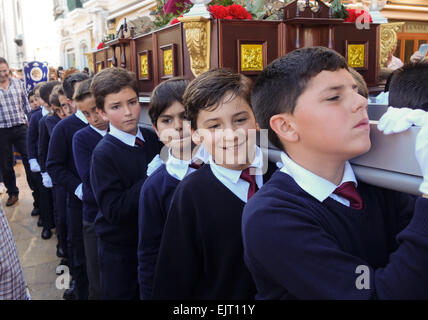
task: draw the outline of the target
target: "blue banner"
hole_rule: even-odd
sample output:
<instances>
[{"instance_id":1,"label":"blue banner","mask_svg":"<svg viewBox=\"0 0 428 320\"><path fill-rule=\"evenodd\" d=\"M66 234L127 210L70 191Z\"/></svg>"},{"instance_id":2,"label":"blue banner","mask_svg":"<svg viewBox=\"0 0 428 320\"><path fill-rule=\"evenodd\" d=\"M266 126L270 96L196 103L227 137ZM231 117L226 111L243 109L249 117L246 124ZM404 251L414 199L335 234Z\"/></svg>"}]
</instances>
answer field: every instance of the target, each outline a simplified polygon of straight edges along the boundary
<instances>
[{"instance_id":1,"label":"blue banner","mask_svg":"<svg viewBox=\"0 0 428 320\"><path fill-rule=\"evenodd\" d=\"M27 91L29 91L33 89L36 84L40 82L44 82L48 81L48 64L49 63L45 62L31 61L33 62L24 62L24 68L25 84Z\"/></svg>"}]
</instances>

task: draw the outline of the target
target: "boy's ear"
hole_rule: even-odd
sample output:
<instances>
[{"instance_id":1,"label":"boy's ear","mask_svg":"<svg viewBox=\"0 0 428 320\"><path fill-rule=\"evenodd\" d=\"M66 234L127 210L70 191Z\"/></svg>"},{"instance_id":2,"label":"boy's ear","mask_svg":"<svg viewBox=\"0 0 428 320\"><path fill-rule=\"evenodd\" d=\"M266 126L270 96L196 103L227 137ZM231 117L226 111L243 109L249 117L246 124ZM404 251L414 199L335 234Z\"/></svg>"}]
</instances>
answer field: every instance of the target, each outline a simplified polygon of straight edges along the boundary
<instances>
[{"instance_id":1,"label":"boy's ear","mask_svg":"<svg viewBox=\"0 0 428 320\"><path fill-rule=\"evenodd\" d=\"M270 119L270 126L277 135L279 139L288 142L296 142L300 139L293 119L293 115L288 113L282 113L274 115Z\"/></svg>"},{"instance_id":2,"label":"boy's ear","mask_svg":"<svg viewBox=\"0 0 428 320\"><path fill-rule=\"evenodd\" d=\"M198 132L198 130L191 129L191 134L193 143L197 145L200 145L202 142L202 138Z\"/></svg>"}]
</instances>

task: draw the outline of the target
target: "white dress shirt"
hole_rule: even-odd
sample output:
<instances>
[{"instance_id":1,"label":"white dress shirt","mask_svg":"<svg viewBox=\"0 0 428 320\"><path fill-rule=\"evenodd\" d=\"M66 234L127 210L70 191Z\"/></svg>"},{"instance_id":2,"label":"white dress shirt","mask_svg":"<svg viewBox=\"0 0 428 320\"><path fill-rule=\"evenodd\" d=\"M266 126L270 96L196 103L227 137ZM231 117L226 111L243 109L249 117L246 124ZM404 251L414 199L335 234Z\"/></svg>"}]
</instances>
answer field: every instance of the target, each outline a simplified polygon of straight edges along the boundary
<instances>
[{"instance_id":1,"label":"white dress shirt","mask_svg":"<svg viewBox=\"0 0 428 320\"><path fill-rule=\"evenodd\" d=\"M333 193L337 187L346 182L353 182L357 187L357 181L352 168L348 161L346 161L342 180L337 186L331 182L315 174L299 165L291 159L283 152L281 155L283 166L280 171L290 175L301 188L309 194L321 202L322 202L329 197L349 207L350 205L350 201Z\"/></svg>"},{"instance_id":2,"label":"white dress shirt","mask_svg":"<svg viewBox=\"0 0 428 320\"><path fill-rule=\"evenodd\" d=\"M79 119L86 124L88 124L88 122L86 118L82 112L78 109L75 113L75 116Z\"/></svg>"},{"instance_id":3,"label":"white dress shirt","mask_svg":"<svg viewBox=\"0 0 428 320\"><path fill-rule=\"evenodd\" d=\"M247 202L248 192L250 184L246 181L240 178L242 170L234 170L222 167L216 164L210 155L209 159L210 167L213 173L218 180L223 184L234 194L245 203ZM249 167L255 168L256 172L255 179L257 185L259 189L263 186L263 155L261 149L256 145L256 152L255 157L253 161Z\"/></svg>"},{"instance_id":4,"label":"white dress shirt","mask_svg":"<svg viewBox=\"0 0 428 320\"><path fill-rule=\"evenodd\" d=\"M42 107L42 117L48 114L49 114L49 110L45 108L47 107L43 106Z\"/></svg>"},{"instance_id":5,"label":"white dress shirt","mask_svg":"<svg viewBox=\"0 0 428 320\"><path fill-rule=\"evenodd\" d=\"M105 136L107 134L107 130L100 130L95 127L91 125L90 126L91 128L102 136Z\"/></svg>"},{"instance_id":6,"label":"white dress shirt","mask_svg":"<svg viewBox=\"0 0 428 320\"><path fill-rule=\"evenodd\" d=\"M188 166L197 160L204 163L208 162L209 155L201 144L200 147L195 150L193 158L190 160L181 160L174 157L171 152L171 149L168 150L168 158L165 163L167 172L172 176L177 179L181 181L184 177L193 172L197 170ZM158 168L164 163L158 153L152 160L148 165L147 176L149 176Z\"/></svg>"},{"instance_id":7,"label":"white dress shirt","mask_svg":"<svg viewBox=\"0 0 428 320\"><path fill-rule=\"evenodd\" d=\"M132 135L116 128L111 123L109 124L110 128L109 134L110 134L121 141L122 142L130 146L136 146L135 141L136 137L140 138L143 141L145 141L143 136L138 126L137 129L137 133L136 135Z\"/></svg>"}]
</instances>

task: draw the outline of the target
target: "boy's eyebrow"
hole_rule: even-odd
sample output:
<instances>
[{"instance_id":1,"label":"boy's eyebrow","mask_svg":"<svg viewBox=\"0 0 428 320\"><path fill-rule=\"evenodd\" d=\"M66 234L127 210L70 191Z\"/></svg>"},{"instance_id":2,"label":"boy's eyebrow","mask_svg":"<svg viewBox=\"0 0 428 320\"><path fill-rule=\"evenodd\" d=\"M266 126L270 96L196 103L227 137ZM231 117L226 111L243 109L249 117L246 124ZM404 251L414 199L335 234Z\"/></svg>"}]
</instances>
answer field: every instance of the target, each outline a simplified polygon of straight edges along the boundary
<instances>
[{"instance_id":1,"label":"boy's eyebrow","mask_svg":"<svg viewBox=\"0 0 428 320\"><path fill-rule=\"evenodd\" d=\"M326 91L341 90L346 86L343 85L340 85L336 86L328 87L322 90L322 92Z\"/></svg>"},{"instance_id":2,"label":"boy's eyebrow","mask_svg":"<svg viewBox=\"0 0 428 320\"><path fill-rule=\"evenodd\" d=\"M233 115L233 117L240 116L238 115L244 114L248 114L248 111L242 111L240 112L239 112Z\"/></svg>"}]
</instances>

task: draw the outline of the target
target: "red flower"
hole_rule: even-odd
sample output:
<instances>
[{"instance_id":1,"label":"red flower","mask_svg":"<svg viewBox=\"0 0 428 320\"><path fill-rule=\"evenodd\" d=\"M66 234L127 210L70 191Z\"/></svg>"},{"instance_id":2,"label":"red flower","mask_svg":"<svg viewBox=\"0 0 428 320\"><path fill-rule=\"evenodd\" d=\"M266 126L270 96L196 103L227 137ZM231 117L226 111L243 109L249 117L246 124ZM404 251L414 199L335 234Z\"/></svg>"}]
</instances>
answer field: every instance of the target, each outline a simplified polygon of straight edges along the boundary
<instances>
[{"instance_id":1,"label":"red flower","mask_svg":"<svg viewBox=\"0 0 428 320\"><path fill-rule=\"evenodd\" d=\"M178 18L175 18L171 20L170 25L172 25L180 22L178 19ZM182 17L184 16L182 15L180 15L179 18Z\"/></svg>"},{"instance_id":2,"label":"red flower","mask_svg":"<svg viewBox=\"0 0 428 320\"><path fill-rule=\"evenodd\" d=\"M247 10L240 5L238 4L233 4L229 6L228 5L227 9L229 13L233 18L238 19L248 19L248 16L252 17L251 16L247 11Z\"/></svg>"},{"instance_id":3,"label":"red flower","mask_svg":"<svg viewBox=\"0 0 428 320\"><path fill-rule=\"evenodd\" d=\"M364 10L356 9L346 9L348 13L348 17L343 21L348 22L356 22L358 18L362 15L363 15L359 21L363 23L368 21L366 20L369 20L370 24L372 21L373 23L372 18L368 12Z\"/></svg>"},{"instance_id":4,"label":"red flower","mask_svg":"<svg viewBox=\"0 0 428 320\"><path fill-rule=\"evenodd\" d=\"M219 5L213 5L209 6L209 10L213 17L213 18L218 19L252 19L252 17L250 13L248 13L246 9L240 5L236 4L232 4L232 5L226 7Z\"/></svg>"},{"instance_id":5,"label":"red flower","mask_svg":"<svg viewBox=\"0 0 428 320\"><path fill-rule=\"evenodd\" d=\"M97 50L99 50L103 48L104 48L104 42L100 42L97 47Z\"/></svg>"},{"instance_id":6,"label":"red flower","mask_svg":"<svg viewBox=\"0 0 428 320\"><path fill-rule=\"evenodd\" d=\"M228 14L226 7L219 5L211 5L208 9L215 19L225 19Z\"/></svg>"}]
</instances>

